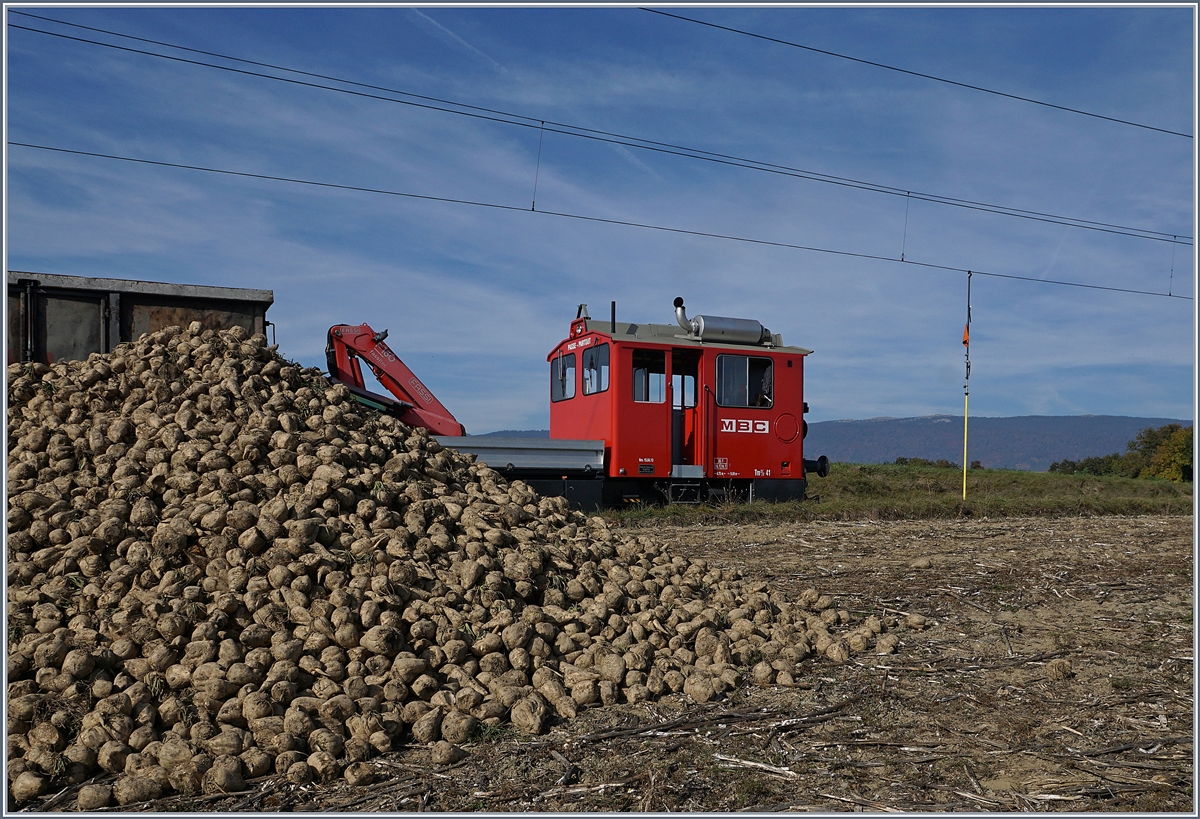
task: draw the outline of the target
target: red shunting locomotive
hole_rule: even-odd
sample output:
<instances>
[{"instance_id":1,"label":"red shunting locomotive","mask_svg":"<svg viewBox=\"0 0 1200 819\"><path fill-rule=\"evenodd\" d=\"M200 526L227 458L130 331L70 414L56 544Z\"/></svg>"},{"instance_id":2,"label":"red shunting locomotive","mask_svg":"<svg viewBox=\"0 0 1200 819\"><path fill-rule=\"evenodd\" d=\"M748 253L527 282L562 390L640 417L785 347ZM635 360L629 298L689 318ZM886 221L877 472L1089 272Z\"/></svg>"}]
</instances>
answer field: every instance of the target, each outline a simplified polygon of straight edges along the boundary
<instances>
[{"instance_id":1,"label":"red shunting locomotive","mask_svg":"<svg viewBox=\"0 0 1200 819\"><path fill-rule=\"evenodd\" d=\"M825 477L829 460L804 461L803 443L806 432L803 380L804 360L811 350L783 345L781 338L754 320L701 315L688 319L682 297L674 301L677 325L617 323L614 301L609 321L592 319L582 304L566 338L550 352L550 439L597 439L605 441L605 505L626 501L687 502L727 499L802 500L809 472Z\"/></svg>"}]
</instances>

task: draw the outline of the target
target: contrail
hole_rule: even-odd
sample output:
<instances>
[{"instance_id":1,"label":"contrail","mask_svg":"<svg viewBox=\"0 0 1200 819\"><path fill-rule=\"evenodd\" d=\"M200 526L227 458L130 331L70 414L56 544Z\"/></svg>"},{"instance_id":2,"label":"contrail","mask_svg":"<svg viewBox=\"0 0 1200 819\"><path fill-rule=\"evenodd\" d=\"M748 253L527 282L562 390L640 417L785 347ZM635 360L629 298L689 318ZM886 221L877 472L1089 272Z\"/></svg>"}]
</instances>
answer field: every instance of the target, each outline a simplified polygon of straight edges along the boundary
<instances>
[{"instance_id":1,"label":"contrail","mask_svg":"<svg viewBox=\"0 0 1200 819\"><path fill-rule=\"evenodd\" d=\"M492 58L466 41L458 35L419 10L415 8L409 8L411 12L429 23L461 45L489 62L499 71L505 72L508 70Z\"/></svg>"}]
</instances>

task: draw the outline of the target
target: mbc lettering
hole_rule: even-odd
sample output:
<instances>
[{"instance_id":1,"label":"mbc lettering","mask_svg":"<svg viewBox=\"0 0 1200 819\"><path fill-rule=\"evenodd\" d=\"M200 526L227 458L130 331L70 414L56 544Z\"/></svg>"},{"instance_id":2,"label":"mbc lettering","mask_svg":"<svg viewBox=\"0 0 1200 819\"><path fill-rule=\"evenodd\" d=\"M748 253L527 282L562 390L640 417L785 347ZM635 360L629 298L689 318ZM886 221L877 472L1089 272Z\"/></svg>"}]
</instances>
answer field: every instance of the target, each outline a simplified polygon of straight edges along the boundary
<instances>
[{"instance_id":1,"label":"mbc lettering","mask_svg":"<svg viewBox=\"0 0 1200 819\"><path fill-rule=\"evenodd\" d=\"M766 420L736 419L721 419L721 427L720 431L723 433L741 433L764 434L769 433L770 426L770 422Z\"/></svg>"}]
</instances>

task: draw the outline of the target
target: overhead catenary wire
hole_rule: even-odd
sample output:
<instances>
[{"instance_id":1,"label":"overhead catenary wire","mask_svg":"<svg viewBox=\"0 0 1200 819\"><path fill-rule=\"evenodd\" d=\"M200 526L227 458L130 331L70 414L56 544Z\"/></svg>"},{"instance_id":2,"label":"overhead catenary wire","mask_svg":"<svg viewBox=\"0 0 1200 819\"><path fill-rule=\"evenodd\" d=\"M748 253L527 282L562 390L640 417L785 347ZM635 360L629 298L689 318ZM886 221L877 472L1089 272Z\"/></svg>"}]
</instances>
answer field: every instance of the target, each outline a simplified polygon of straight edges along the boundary
<instances>
[{"instance_id":1,"label":"overhead catenary wire","mask_svg":"<svg viewBox=\"0 0 1200 819\"><path fill-rule=\"evenodd\" d=\"M10 140L6 143L11 146L82 156L261 180L462 205L551 216L576 220L773 247L893 263L952 272L968 272L966 268L860 252L842 250L654 224L551 210L537 211L514 205L375 188L219 168L49 146ZM1191 301L1193 297L1160 292L1060 280L1045 279L971 269L974 275L1052 285L1167 298Z\"/></svg>"},{"instance_id":2,"label":"overhead catenary wire","mask_svg":"<svg viewBox=\"0 0 1200 819\"><path fill-rule=\"evenodd\" d=\"M1172 243L1172 251L1168 294L1173 293L1173 271L1175 260L1175 249L1176 251L1175 243Z\"/></svg>"},{"instance_id":3,"label":"overhead catenary wire","mask_svg":"<svg viewBox=\"0 0 1200 819\"><path fill-rule=\"evenodd\" d=\"M544 131L539 131L539 137L537 159L535 170L532 201L531 206L531 210L536 210L536 198L538 179L540 172L540 163Z\"/></svg>"},{"instance_id":4,"label":"overhead catenary wire","mask_svg":"<svg viewBox=\"0 0 1200 819\"><path fill-rule=\"evenodd\" d=\"M413 98L400 99L175 56L9 23L12 28L141 55L270 80L520 127L539 129L539 142L546 131L563 135L766 173L905 198L1015 218L1156 241L1191 244L1192 236L1085 219L900 188L871 182L607 131L582 127L415 93L217 53L82 25L13 10L9 12L64 25L217 58Z\"/></svg>"},{"instance_id":5,"label":"overhead catenary wire","mask_svg":"<svg viewBox=\"0 0 1200 819\"><path fill-rule=\"evenodd\" d=\"M909 213L909 209L911 202L911 198L906 195L905 206L905 213L903 235L901 253L900 258L902 262L905 258L905 254Z\"/></svg>"},{"instance_id":6,"label":"overhead catenary wire","mask_svg":"<svg viewBox=\"0 0 1200 819\"><path fill-rule=\"evenodd\" d=\"M748 37L804 50L942 83L1067 112L1125 125L1191 139L1191 134L1091 112L992 89L848 55L693 18L657 9L644 8L640 10Z\"/></svg>"}]
</instances>

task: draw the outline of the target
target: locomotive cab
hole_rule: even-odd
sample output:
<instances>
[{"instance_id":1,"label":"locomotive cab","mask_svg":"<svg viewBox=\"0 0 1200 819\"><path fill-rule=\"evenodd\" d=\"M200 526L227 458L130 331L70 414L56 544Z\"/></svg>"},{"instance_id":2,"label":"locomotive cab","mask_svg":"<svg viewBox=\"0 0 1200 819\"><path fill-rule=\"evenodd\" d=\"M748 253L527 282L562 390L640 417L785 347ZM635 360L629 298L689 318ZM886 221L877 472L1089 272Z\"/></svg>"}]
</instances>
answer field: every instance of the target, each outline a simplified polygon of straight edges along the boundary
<instances>
[{"instance_id":1,"label":"locomotive cab","mask_svg":"<svg viewBox=\"0 0 1200 819\"><path fill-rule=\"evenodd\" d=\"M602 439L605 443L605 504L628 502L696 502L724 499L803 499L809 470L824 475L828 460L804 462L804 423L803 365L811 350L783 345L781 338L753 320L703 316L688 319L681 299L675 299L676 325L617 323L614 309L610 321L593 321L582 304L568 334L548 355L550 383L550 435L552 439Z\"/></svg>"}]
</instances>

